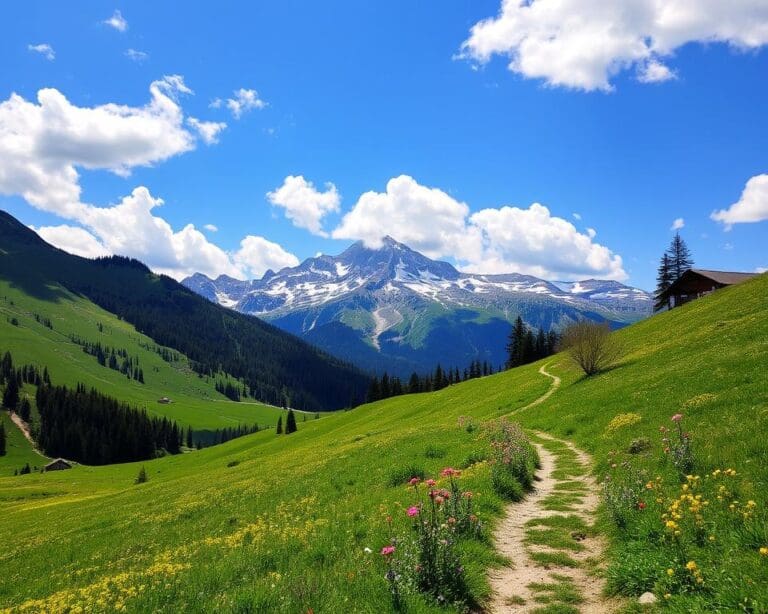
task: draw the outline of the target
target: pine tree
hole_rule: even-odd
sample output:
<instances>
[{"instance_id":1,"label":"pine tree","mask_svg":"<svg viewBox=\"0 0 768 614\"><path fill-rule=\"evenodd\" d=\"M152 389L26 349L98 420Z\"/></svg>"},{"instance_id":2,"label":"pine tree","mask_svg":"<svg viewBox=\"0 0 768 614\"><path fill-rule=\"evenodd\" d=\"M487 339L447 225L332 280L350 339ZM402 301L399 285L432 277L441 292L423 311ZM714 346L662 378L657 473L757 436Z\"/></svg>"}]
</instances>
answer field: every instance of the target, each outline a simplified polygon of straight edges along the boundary
<instances>
[{"instance_id":1,"label":"pine tree","mask_svg":"<svg viewBox=\"0 0 768 614\"><path fill-rule=\"evenodd\" d=\"M289 409L287 416L286 423L285 434L289 434L293 433L297 431L297 426L294 413L292 409Z\"/></svg>"},{"instance_id":2,"label":"pine tree","mask_svg":"<svg viewBox=\"0 0 768 614\"><path fill-rule=\"evenodd\" d=\"M4 424L3 422L0 422L0 456L4 456L6 453L6 434Z\"/></svg>"},{"instance_id":3,"label":"pine tree","mask_svg":"<svg viewBox=\"0 0 768 614\"><path fill-rule=\"evenodd\" d=\"M138 484L144 483L148 481L148 477L145 470L144 466L142 466L135 480L135 483Z\"/></svg>"},{"instance_id":4,"label":"pine tree","mask_svg":"<svg viewBox=\"0 0 768 614\"><path fill-rule=\"evenodd\" d=\"M16 377L12 375L9 379L3 395L2 406L8 409L14 411L16 410L19 402L19 385Z\"/></svg>"},{"instance_id":5,"label":"pine tree","mask_svg":"<svg viewBox=\"0 0 768 614\"><path fill-rule=\"evenodd\" d=\"M29 399L26 397L22 399L19 405L19 415L21 419L25 422L29 423L31 418L31 405Z\"/></svg>"},{"instance_id":6,"label":"pine tree","mask_svg":"<svg viewBox=\"0 0 768 614\"><path fill-rule=\"evenodd\" d=\"M509 341L506 348L508 353L507 368L515 367L523 364L524 345L527 328L520 315L518 316L509 336Z\"/></svg>"},{"instance_id":7,"label":"pine tree","mask_svg":"<svg viewBox=\"0 0 768 614\"><path fill-rule=\"evenodd\" d=\"M408 387L408 392L412 394L417 393L421 391L421 383L418 374L415 372L413 372L410 377Z\"/></svg>"},{"instance_id":8,"label":"pine tree","mask_svg":"<svg viewBox=\"0 0 768 614\"><path fill-rule=\"evenodd\" d=\"M191 449L193 446L193 430L190 426L187 430L186 437L186 446Z\"/></svg>"},{"instance_id":9,"label":"pine tree","mask_svg":"<svg viewBox=\"0 0 768 614\"><path fill-rule=\"evenodd\" d=\"M656 301L654 307L654 311L658 311L669 306L669 299L663 299L662 296L671 285L674 280L673 277L672 262L669 253L663 253L657 273L657 285L655 293L655 297Z\"/></svg>"},{"instance_id":10,"label":"pine tree","mask_svg":"<svg viewBox=\"0 0 768 614\"><path fill-rule=\"evenodd\" d=\"M366 399L368 403L372 403L381 399L381 391L379 383L378 378L374 376L371 380L367 394Z\"/></svg>"},{"instance_id":11,"label":"pine tree","mask_svg":"<svg viewBox=\"0 0 768 614\"><path fill-rule=\"evenodd\" d=\"M677 231L674 238L667 253L669 253L671 270L673 276L672 283L680 278L684 272L692 267L694 263L692 256L685 242Z\"/></svg>"},{"instance_id":12,"label":"pine tree","mask_svg":"<svg viewBox=\"0 0 768 614\"><path fill-rule=\"evenodd\" d=\"M276 428L276 434L283 434L282 416L279 416Z\"/></svg>"}]
</instances>

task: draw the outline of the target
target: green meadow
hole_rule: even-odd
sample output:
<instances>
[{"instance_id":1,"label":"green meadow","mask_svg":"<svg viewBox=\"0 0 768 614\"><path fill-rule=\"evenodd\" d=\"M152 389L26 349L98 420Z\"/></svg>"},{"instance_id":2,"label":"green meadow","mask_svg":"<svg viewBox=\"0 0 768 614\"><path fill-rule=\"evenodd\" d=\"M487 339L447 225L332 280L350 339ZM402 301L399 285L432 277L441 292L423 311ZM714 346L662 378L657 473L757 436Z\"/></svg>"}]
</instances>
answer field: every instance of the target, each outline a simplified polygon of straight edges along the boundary
<instances>
[{"instance_id":1,"label":"green meadow","mask_svg":"<svg viewBox=\"0 0 768 614\"><path fill-rule=\"evenodd\" d=\"M564 355L431 393L398 397L298 424L299 432L285 437L268 430L204 450L138 463L0 478L0 540L8 546L0 553L0 607L9 611L369 612L391 611L392 604L381 547L408 529L405 511L415 497L405 484L411 475L437 476L443 466L463 467L462 487L473 491L485 537L459 543L468 584L478 603L488 597L487 569L501 563L488 536L507 505L492 490L481 423L502 416L573 442L594 456L598 481L620 486L626 497L603 507L596 530L608 537L607 590L626 598L627 610L646 589L659 594L658 608L678 612L733 611L762 612L768 610L768 557L759 553L768 543L768 436L768 275L616 332L624 354L615 368L586 380ZM70 329L62 311L53 331L35 329L26 315L19 328L1 323L3 342L25 363L24 345L45 338L54 380L97 383L99 376L138 399L152 400L172 380L190 398L189 414L212 423L224 401L206 402L215 397L210 385L183 369L153 362L150 353L140 355L150 389L121 379L53 335ZM677 413L692 443L692 479L680 475L661 439ZM130 328L72 297L66 309L89 311L74 324L83 335L100 318L123 345L138 334ZM679 535L668 529L664 516L680 493L700 493L709 503L698 526L699 504L684 503ZM414 592L403 596L408 612L446 611ZM541 365L562 378L562 386L543 403L523 409L550 388L551 380L537 373ZM2 303L2 311L43 309L3 290L16 304ZM142 465L150 478L145 484L133 484ZM152 365L164 366L163 377L152 383ZM568 496L549 503L567 510ZM715 495L724 483L728 493L721 502ZM572 559L560 556L559 564L574 565ZM717 471L731 470L725 483Z\"/></svg>"},{"instance_id":2,"label":"green meadow","mask_svg":"<svg viewBox=\"0 0 768 614\"><path fill-rule=\"evenodd\" d=\"M280 409L254 402L251 398L237 404L216 391L212 378L200 378L189 366L187 358L177 352L178 360L167 362L153 349L157 346L153 340L137 332L133 326L98 307L91 302L59 286L50 286L46 298L38 298L24 292L7 280L0 280L0 352L10 351L16 365L31 363L41 367L48 366L53 384L73 386L81 382L158 416L166 416L182 425L201 430L236 426L242 424L275 425ZM125 349L128 355L138 359L144 375L145 384L129 379L119 372L99 364L94 356L85 353L82 348L71 340L72 337L117 349ZM173 401L166 405L156 402L163 397L169 397ZM43 323L47 318L51 328ZM228 381L223 374L219 380Z\"/></svg>"}]
</instances>

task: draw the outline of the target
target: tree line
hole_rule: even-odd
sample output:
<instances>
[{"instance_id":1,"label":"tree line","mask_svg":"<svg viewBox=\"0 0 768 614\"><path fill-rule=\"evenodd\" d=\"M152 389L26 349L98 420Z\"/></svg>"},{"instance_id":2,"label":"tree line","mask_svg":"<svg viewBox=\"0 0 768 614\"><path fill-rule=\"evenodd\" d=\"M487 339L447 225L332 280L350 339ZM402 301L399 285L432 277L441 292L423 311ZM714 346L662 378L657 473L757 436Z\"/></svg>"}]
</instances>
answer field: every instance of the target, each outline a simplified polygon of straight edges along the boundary
<instances>
[{"instance_id":1,"label":"tree line","mask_svg":"<svg viewBox=\"0 0 768 614\"><path fill-rule=\"evenodd\" d=\"M101 393L94 389L86 390L85 384L78 384L74 390L63 386L40 385L37 390L36 401L40 422L37 432L37 444L50 456L60 456L90 465L100 465L150 459L163 452L174 454L180 453L181 432L177 424L165 417L150 417L145 410L136 408Z\"/></svg>"},{"instance_id":2,"label":"tree line","mask_svg":"<svg viewBox=\"0 0 768 614\"><path fill-rule=\"evenodd\" d=\"M552 330L546 333L541 329L535 334L519 315L513 325L508 339L507 350L508 357L506 367L511 368L534 362L557 352L560 339L556 331Z\"/></svg>"},{"instance_id":3,"label":"tree line","mask_svg":"<svg viewBox=\"0 0 768 614\"><path fill-rule=\"evenodd\" d=\"M68 336L72 342L81 347L85 353L95 357L98 364L119 372L140 383L145 383L143 370L139 365L139 358L130 356L126 350L122 348L115 349L115 348L103 345L99 342L93 342L85 340L73 334Z\"/></svg>"}]
</instances>

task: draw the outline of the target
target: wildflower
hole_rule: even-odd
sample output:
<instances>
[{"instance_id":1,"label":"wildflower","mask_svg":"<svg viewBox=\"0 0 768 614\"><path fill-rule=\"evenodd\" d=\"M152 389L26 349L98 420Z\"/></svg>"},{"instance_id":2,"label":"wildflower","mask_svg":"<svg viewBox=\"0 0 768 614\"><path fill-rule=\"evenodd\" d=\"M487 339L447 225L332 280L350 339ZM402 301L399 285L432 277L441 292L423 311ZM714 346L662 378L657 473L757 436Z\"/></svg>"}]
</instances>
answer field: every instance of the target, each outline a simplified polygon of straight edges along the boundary
<instances>
[{"instance_id":1,"label":"wildflower","mask_svg":"<svg viewBox=\"0 0 768 614\"><path fill-rule=\"evenodd\" d=\"M672 575L673 577L675 573L674 569L670 568L668 568L667 571L667 575L671 577Z\"/></svg>"},{"instance_id":2,"label":"wildflower","mask_svg":"<svg viewBox=\"0 0 768 614\"><path fill-rule=\"evenodd\" d=\"M439 495L434 498L435 504L436 502L439 506L440 505L444 502L445 498Z\"/></svg>"},{"instance_id":3,"label":"wildflower","mask_svg":"<svg viewBox=\"0 0 768 614\"><path fill-rule=\"evenodd\" d=\"M638 509L640 510L644 510L646 507L646 503L642 501L639 501L637 505Z\"/></svg>"},{"instance_id":4,"label":"wildflower","mask_svg":"<svg viewBox=\"0 0 768 614\"><path fill-rule=\"evenodd\" d=\"M441 475L443 477L451 477L455 476L457 477L462 473L458 470L456 470L450 467L449 467L442 470Z\"/></svg>"},{"instance_id":5,"label":"wildflower","mask_svg":"<svg viewBox=\"0 0 768 614\"><path fill-rule=\"evenodd\" d=\"M365 553L367 554L371 554L372 552L372 551L369 547L365 547L364 550Z\"/></svg>"},{"instance_id":6,"label":"wildflower","mask_svg":"<svg viewBox=\"0 0 768 614\"><path fill-rule=\"evenodd\" d=\"M429 487L433 487L436 485L436 481L433 479L429 479L425 482Z\"/></svg>"},{"instance_id":7,"label":"wildflower","mask_svg":"<svg viewBox=\"0 0 768 614\"><path fill-rule=\"evenodd\" d=\"M683 415L679 413L676 414L671 417L671 419L672 421L678 423L683 419Z\"/></svg>"},{"instance_id":8,"label":"wildflower","mask_svg":"<svg viewBox=\"0 0 768 614\"><path fill-rule=\"evenodd\" d=\"M760 555L763 556L768 556L768 547L761 547L759 550Z\"/></svg>"},{"instance_id":9,"label":"wildflower","mask_svg":"<svg viewBox=\"0 0 768 614\"><path fill-rule=\"evenodd\" d=\"M698 568L696 563L694 562L696 561L688 561L690 562L686 563L686 569L688 569L690 571L694 571Z\"/></svg>"},{"instance_id":10,"label":"wildflower","mask_svg":"<svg viewBox=\"0 0 768 614\"><path fill-rule=\"evenodd\" d=\"M384 546L381 551L381 555L385 556L386 557L391 556L395 551L395 547L393 546Z\"/></svg>"},{"instance_id":11,"label":"wildflower","mask_svg":"<svg viewBox=\"0 0 768 614\"><path fill-rule=\"evenodd\" d=\"M471 491L465 491L467 492L463 492L462 495L463 497L468 499L472 498L473 494Z\"/></svg>"},{"instance_id":12,"label":"wildflower","mask_svg":"<svg viewBox=\"0 0 768 614\"><path fill-rule=\"evenodd\" d=\"M420 482L420 478L418 477L412 477L409 481L409 485L414 486L418 485Z\"/></svg>"},{"instance_id":13,"label":"wildflower","mask_svg":"<svg viewBox=\"0 0 768 614\"><path fill-rule=\"evenodd\" d=\"M408 516L411 517L417 516L419 513L419 508L416 506L412 506L408 508L407 513Z\"/></svg>"},{"instance_id":14,"label":"wildflower","mask_svg":"<svg viewBox=\"0 0 768 614\"><path fill-rule=\"evenodd\" d=\"M665 593L663 598L667 600L671 598L671 594L669 593Z\"/></svg>"}]
</instances>

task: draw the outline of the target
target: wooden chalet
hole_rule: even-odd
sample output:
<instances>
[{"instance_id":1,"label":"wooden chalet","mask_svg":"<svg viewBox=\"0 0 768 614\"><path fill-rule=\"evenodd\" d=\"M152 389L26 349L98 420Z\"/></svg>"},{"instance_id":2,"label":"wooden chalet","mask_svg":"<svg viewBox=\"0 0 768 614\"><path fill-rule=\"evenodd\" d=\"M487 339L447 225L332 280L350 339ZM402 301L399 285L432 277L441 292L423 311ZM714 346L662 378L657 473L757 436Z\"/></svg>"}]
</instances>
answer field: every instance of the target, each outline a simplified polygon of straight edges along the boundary
<instances>
[{"instance_id":1,"label":"wooden chalet","mask_svg":"<svg viewBox=\"0 0 768 614\"><path fill-rule=\"evenodd\" d=\"M667 305L671 308L676 307L711 293L721 288L743 282L756 276L757 273L730 272L696 269L687 269L659 298L659 302Z\"/></svg>"},{"instance_id":2,"label":"wooden chalet","mask_svg":"<svg viewBox=\"0 0 768 614\"><path fill-rule=\"evenodd\" d=\"M53 471L70 469L74 466L70 462L65 460L66 459L58 458L49 463L44 467L44 471Z\"/></svg>"}]
</instances>

